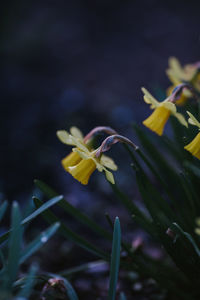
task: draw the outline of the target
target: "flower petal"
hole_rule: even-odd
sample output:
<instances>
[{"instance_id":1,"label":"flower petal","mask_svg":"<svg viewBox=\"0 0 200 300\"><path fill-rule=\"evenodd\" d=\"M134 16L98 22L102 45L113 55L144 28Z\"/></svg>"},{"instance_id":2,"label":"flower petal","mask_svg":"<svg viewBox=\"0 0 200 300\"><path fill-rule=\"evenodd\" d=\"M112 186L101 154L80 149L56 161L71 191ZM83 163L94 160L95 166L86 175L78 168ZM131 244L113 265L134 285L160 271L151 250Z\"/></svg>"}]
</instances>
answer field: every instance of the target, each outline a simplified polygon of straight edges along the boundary
<instances>
[{"instance_id":1,"label":"flower petal","mask_svg":"<svg viewBox=\"0 0 200 300\"><path fill-rule=\"evenodd\" d=\"M115 184L115 182L113 174L109 171L105 169L105 172L106 178L111 184Z\"/></svg>"},{"instance_id":2,"label":"flower petal","mask_svg":"<svg viewBox=\"0 0 200 300\"><path fill-rule=\"evenodd\" d=\"M71 139L71 135L66 131L64 130L60 130L56 132L57 136L62 143L69 145L75 145L74 141Z\"/></svg>"},{"instance_id":3,"label":"flower petal","mask_svg":"<svg viewBox=\"0 0 200 300\"><path fill-rule=\"evenodd\" d=\"M104 165L106 167L114 171L118 169L118 168L114 161L109 157L105 155L102 155L100 161L100 163Z\"/></svg>"},{"instance_id":4,"label":"flower petal","mask_svg":"<svg viewBox=\"0 0 200 300\"><path fill-rule=\"evenodd\" d=\"M90 157L87 153L86 153L82 151L77 148L73 148L72 151L78 153L81 158L86 160L91 158Z\"/></svg>"},{"instance_id":5,"label":"flower petal","mask_svg":"<svg viewBox=\"0 0 200 300\"><path fill-rule=\"evenodd\" d=\"M184 116L180 113L175 113L174 115L183 126L188 127L188 125L187 121L186 121Z\"/></svg>"},{"instance_id":6,"label":"flower petal","mask_svg":"<svg viewBox=\"0 0 200 300\"><path fill-rule=\"evenodd\" d=\"M162 102L161 106L163 106L169 110L170 110L171 113L174 114L176 113L176 107L174 103L167 101L163 101L165 102Z\"/></svg>"},{"instance_id":7,"label":"flower petal","mask_svg":"<svg viewBox=\"0 0 200 300\"><path fill-rule=\"evenodd\" d=\"M198 126L196 127L200 128L200 122L198 122L198 121L188 110L187 113L188 114L190 118L189 117L188 121L191 125Z\"/></svg>"},{"instance_id":8,"label":"flower petal","mask_svg":"<svg viewBox=\"0 0 200 300\"><path fill-rule=\"evenodd\" d=\"M76 127L74 126L70 128L70 132L72 136L81 140L83 140L83 136L82 132Z\"/></svg>"},{"instance_id":9,"label":"flower petal","mask_svg":"<svg viewBox=\"0 0 200 300\"><path fill-rule=\"evenodd\" d=\"M71 138L74 144L78 148L84 152L89 153L89 151L85 144L80 140L81 139L75 138L76 137L70 135Z\"/></svg>"},{"instance_id":10,"label":"flower petal","mask_svg":"<svg viewBox=\"0 0 200 300\"><path fill-rule=\"evenodd\" d=\"M157 107L158 105L159 107L159 103L144 87L143 86L142 91L144 94L144 100L147 104L151 104L151 107L152 109Z\"/></svg>"}]
</instances>

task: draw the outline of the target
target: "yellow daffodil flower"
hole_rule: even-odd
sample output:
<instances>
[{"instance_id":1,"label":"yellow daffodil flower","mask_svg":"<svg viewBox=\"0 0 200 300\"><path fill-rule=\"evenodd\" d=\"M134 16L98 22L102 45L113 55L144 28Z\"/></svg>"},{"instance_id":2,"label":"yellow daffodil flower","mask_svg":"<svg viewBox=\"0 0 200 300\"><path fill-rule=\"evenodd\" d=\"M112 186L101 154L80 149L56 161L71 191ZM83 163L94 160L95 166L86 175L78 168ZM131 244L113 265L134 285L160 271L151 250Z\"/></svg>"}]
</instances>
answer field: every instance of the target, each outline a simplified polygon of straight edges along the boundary
<instances>
[{"instance_id":1,"label":"yellow daffodil flower","mask_svg":"<svg viewBox=\"0 0 200 300\"><path fill-rule=\"evenodd\" d=\"M57 132L57 135L60 141L68 145L75 146L72 150L72 152L62 160L62 164L65 170L69 173L76 179L84 185L88 184L89 179L92 174L96 169L101 172L104 171L106 176L107 180L113 184L114 184L114 179L113 174L106 168L108 168L114 171L117 170L117 166L112 159L102 154L98 159L95 155L98 149L94 150L89 147L85 142L84 144L84 139L82 133L75 127L70 128L70 135L67 131L63 130Z\"/></svg>"},{"instance_id":2,"label":"yellow daffodil flower","mask_svg":"<svg viewBox=\"0 0 200 300\"><path fill-rule=\"evenodd\" d=\"M186 121L183 115L177 112L177 111L176 107L174 103L170 102L168 98L162 102L158 102L145 88L141 88L144 94L144 101L148 104L150 104L150 108L155 110L154 111L147 119L143 121L143 124L151 130L161 136L163 133L164 127L170 116L171 115L175 116L179 121L181 124L187 127L188 126Z\"/></svg>"},{"instance_id":3,"label":"yellow daffodil flower","mask_svg":"<svg viewBox=\"0 0 200 300\"><path fill-rule=\"evenodd\" d=\"M77 142L84 145L83 139L84 139L83 135L79 129L75 127L71 127L70 129L70 133L64 130L61 130L57 131L57 136L62 143L73 146L77 146ZM64 169L67 171L69 166L73 166L77 164L81 161L81 158L78 153L74 152L71 152L71 153L64 158L63 158L61 162Z\"/></svg>"},{"instance_id":4,"label":"yellow daffodil flower","mask_svg":"<svg viewBox=\"0 0 200 300\"><path fill-rule=\"evenodd\" d=\"M184 149L188 151L194 156L199 159L200 159L200 132L199 132L193 140L189 144L184 147ZM200 130L200 124L196 118L189 112L187 112L189 116L188 122L192 125L196 126Z\"/></svg>"},{"instance_id":5,"label":"yellow daffodil flower","mask_svg":"<svg viewBox=\"0 0 200 300\"><path fill-rule=\"evenodd\" d=\"M190 82L195 75L197 68L193 65L185 65L183 68L177 58L173 57L169 57L169 67L166 71L168 77L172 83L172 84L167 90L167 97L171 94L175 87L183 82ZM181 106L185 105L188 99L192 97L192 93L188 90L184 89L180 96L180 98L176 101L176 105Z\"/></svg>"}]
</instances>

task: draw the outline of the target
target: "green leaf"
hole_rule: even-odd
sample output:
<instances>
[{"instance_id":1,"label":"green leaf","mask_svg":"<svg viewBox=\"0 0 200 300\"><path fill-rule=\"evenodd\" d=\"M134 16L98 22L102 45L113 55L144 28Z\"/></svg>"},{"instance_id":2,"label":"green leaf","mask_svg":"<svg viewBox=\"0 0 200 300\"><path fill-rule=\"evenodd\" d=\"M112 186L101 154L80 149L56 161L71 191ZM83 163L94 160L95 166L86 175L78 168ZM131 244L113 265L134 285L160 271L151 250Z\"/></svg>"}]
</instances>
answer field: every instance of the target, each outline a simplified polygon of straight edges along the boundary
<instances>
[{"instance_id":1,"label":"green leaf","mask_svg":"<svg viewBox=\"0 0 200 300\"><path fill-rule=\"evenodd\" d=\"M83 213L78 209L69 203L67 200L63 199L57 204L61 207L68 213L73 216L76 220L90 228L90 230L91 230L96 233L111 240L112 236L110 233L100 226L94 221L85 214ZM45 183L39 180L36 180L34 181L37 187L48 197L54 197L58 195L54 190Z\"/></svg>"},{"instance_id":2,"label":"green leaf","mask_svg":"<svg viewBox=\"0 0 200 300\"><path fill-rule=\"evenodd\" d=\"M5 276L4 274L5 282L5 286L7 290L11 289L12 285L15 280L17 276L19 264L21 246L22 236L22 232L23 230L21 224L21 215L18 204L17 202L13 202L12 209L12 219L11 226L13 229L10 235L9 242L8 262L6 267Z\"/></svg>"},{"instance_id":3,"label":"green leaf","mask_svg":"<svg viewBox=\"0 0 200 300\"><path fill-rule=\"evenodd\" d=\"M127 209L131 214L132 216L136 216L138 218L135 218L136 222L140 220L142 220L138 223L142 224L144 229L147 229L148 227L148 232L150 232L153 236L155 232L155 228L154 228L152 223L140 210L134 203L134 202L130 200L128 196L119 189L115 183L115 185L111 185L112 188L116 195L117 195L118 199L120 199L122 203Z\"/></svg>"},{"instance_id":4,"label":"green leaf","mask_svg":"<svg viewBox=\"0 0 200 300\"><path fill-rule=\"evenodd\" d=\"M17 296L18 297L20 298L18 299L28 299L30 295L35 282L35 276L37 272L38 268L37 265L33 264L30 269L28 276L26 278L24 285L21 290Z\"/></svg>"},{"instance_id":5,"label":"green leaf","mask_svg":"<svg viewBox=\"0 0 200 300\"><path fill-rule=\"evenodd\" d=\"M43 212L63 199L63 196L59 196L52 199L51 199L45 203L36 210L29 216L24 219L21 223L21 225L24 225L31 221L38 216ZM0 244L1 244L8 239L10 232L12 232L13 228L12 229L8 231L0 236Z\"/></svg>"},{"instance_id":6,"label":"green leaf","mask_svg":"<svg viewBox=\"0 0 200 300\"><path fill-rule=\"evenodd\" d=\"M35 239L28 245L22 253L20 260L20 264L21 264L26 260L35 252L40 249L40 247L44 245L55 233L58 229L60 225L59 223L55 223L46 230L44 231Z\"/></svg>"},{"instance_id":7,"label":"green leaf","mask_svg":"<svg viewBox=\"0 0 200 300\"><path fill-rule=\"evenodd\" d=\"M72 268L70 268L59 273L60 275L64 277L68 277L78 273L81 272L83 272L99 266L105 265L108 263L103 260L99 260L97 261L91 262L76 266Z\"/></svg>"},{"instance_id":8,"label":"green leaf","mask_svg":"<svg viewBox=\"0 0 200 300\"><path fill-rule=\"evenodd\" d=\"M192 246L198 257L200 258L200 250L196 243L190 234L184 231L183 230L177 223L173 223L172 227L172 231L173 230L177 233L178 233L182 236L183 236L185 240L189 242Z\"/></svg>"},{"instance_id":9,"label":"green leaf","mask_svg":"<svg viewBox=\"0 0 200 300\"><path fill-rule=\"evenodd\" d=\"M68 280L64 278L62 278L64 284L66 288L68 297L69 297L69 300L78 300L78 297L74 289Z\"/></svg>"},{"instance_id":10,"label":"green leaf","mask_svg":"<svg viewBox=\"0 0 200 300\"><path fill-rule=\"evenodd\" d=\"M50 207L54 205L63 199L63 196L61 195L59 196L57 196L44 203L44 204L30 215L23 220L22 223L22 224L26 224L25 223L29 222L42 213ZM33 198L34 200L34 197Z\"/></svg>"},{"instance_id":11,"label":"green leaf","mask_svg":"<svg viewBox=\"0 0 200 300\"><path fill-rule=\"evenodd\" d=\"M59 232L66 238L71 240L84 249L103 259L108 260L108 256L107 253L106 253L95 246L91 243L86 240L79 235L74 232L65 225L65 224L59 220L57 216L49 210L45 210L42 214L42 217L50 224L52 224L60 221L60 224ZM34 198L34 202L37 208L43 206L43 202L35 197Z\"/></svg>"},{"instance_id":12,"label":"green leaf","mask_svg":"<svg viewBox=\"0 0 200 300\"><path fill-rule=\"evenodd\" d=\"M117 283L119 270L120 263L120 259L121 241L121 233L120 222L118 217L116 217L114 225L113 240L112 246L111 263L110 277L109 288L109 292L108 299L111 300L115 300Z\"/></svg>"}]
</instances>

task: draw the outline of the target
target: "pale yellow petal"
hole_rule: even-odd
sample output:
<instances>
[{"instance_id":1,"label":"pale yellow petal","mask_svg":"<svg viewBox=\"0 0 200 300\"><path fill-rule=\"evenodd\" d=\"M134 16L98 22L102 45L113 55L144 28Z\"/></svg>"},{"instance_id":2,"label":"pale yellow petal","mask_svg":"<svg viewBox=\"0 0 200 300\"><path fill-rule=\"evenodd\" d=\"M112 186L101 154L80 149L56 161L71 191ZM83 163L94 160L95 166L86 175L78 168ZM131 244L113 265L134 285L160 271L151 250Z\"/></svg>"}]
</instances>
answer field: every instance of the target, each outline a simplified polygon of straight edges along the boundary
<instances>
[{"instance_id":1,"label":"pale yellow petal","mask_svg":"<svg viewBox=\"0 0 200 300\"><path fill-rule=\"evenodd\" d=\"M114 171L118 169L118 168L114 161L109 157L105 155L102 155L100 161L100 163L104 165L106 167Z\"/></svg>"},{"instance_id":2,"label":"pale yellow petal","mask_svg":"<svg viewBox=\"0 0 200 300\"><path fill-rule=\"evenodd\" d=\"M159 106L163 106L169 110L170 110L171 113L174 114L176 113L176 107L174 103L167 101L163 101L165 102L161 102L163 103Z\"/></svg>"},{"instance_id":3,"label":"pale yellow petal","mask_svg":"<svg viewBox=\"0 0 200 300\"><path fill-rule=\"evenodd\" d=\"M143 87L141 89L144 94L144 100L147 104L151 104L151 108L155 108L159 106L159 102Z\"/></svg>"},{"instance_id":4,"label":"pale yellow petal","mask_svg":"<svg viewBox=\"0 0 200 300\"><path fill-rule=\"evenodd\" d=\"M186 121L184 116L180 113L175 113L174 115L183 126L188 127L188 125L187 121Z\"/></svg>"},{"instance_id":5,"label":"pale yellow petal","mask_svg":"<svg viewBox=\"0 0 200 300\"><path fill-rule=\"evenodd\" d=\"M174 71L170 69L168 69L167 68L166 73L170 81L172 82L174 86L176 86L182 83L181 82L181 81L179 77L177 77Z\"/></svg>"},{"instance_id":6,"label":"pale yellow petal","mask_svg":"<svg viewBox=\"0 0 200 300\"><path fill-rule=\"evenodd\" d=\"M81 140L83 140L83 136L82 132L76 127L74 126L70 128L70 132L72 136Z\"/></svg>"},{"instance_id":7,"label":"pale yellow petal","mask_svg":"<svg viewBox=\"0 0 200 300\"><path fill-rule=\"evenodd\" d=\"M68 145L75 145L74 141L71 139L71 135L68 135L70 134L66 131L64 130L60 130L56 132L57 137L58 137L61 142Z\"/></svg>"},{"instance_id":8,"label":"pale yellow petal","mask_svg":"<svg viewBox=\"0 0 200 300\"><path fill-rule=\"evenodd\" d=\"M113 175L110 171L106 170L105 171L106 178L111 184L115 184L114 176Z\"/></svg>"},{"instance_id":9,"label":"pale yellow petal","mask_svg":"<svg viewBox=\"0 0 200 300\"><path fill-rule=\"evenodd\" d=\"M90 157L86 152L85 154L85 152L80 150L77 148L73 148L72 151L78 153L81 158L86 160L91 158Z\"/></svg>"},{"instance_id":10,"label":"pale yellow petal","mask_svg":"<svg viewBox=\"0 0 200 300\"><path fill-rule=\"evenodd\" d=\"M179 61L176 57L170 57L169 60L169 65L170 69L172 69L174 73L174 75L178 78L182 78L183 72L184 72L182 67Z\"/></svg>"},{"instance_id":11,"label":"pale yellow petal","mask_svg":"<svg viewBox=\"0 0 200 300\"><path fill-rule=\"evenodd\" d=\"M74 143L75 146L76 144L77 148L78 148L84 152L89 153L89 151L85 144L80 140L81 139L75 138L76 137L70 135L71 138Z\"/></svg>"},{"instance_id":12,"label":"pale yellow petal","mask_svg":"<svg viewBox=\"0 0 200 300\"><path fill-rule=\"evenodd\" d=\"M191 125L198 126L196 127L200 128L200 122L198 122L198 121L188 110L187 113L188 114L190 118L189 117L188 121Z\"/></svg>"}]
</instances>

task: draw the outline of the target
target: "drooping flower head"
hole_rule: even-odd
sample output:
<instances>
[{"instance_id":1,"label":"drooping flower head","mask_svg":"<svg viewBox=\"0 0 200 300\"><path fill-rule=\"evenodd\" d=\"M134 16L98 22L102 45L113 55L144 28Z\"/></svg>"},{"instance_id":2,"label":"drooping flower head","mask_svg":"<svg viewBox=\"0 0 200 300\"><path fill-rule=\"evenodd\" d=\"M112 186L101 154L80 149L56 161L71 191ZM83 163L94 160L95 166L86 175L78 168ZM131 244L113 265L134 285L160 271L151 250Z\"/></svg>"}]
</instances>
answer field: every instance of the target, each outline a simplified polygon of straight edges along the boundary
<instances>
[{"instance_id":1,"label":"drooping flower head","mask_svg":"<svg viewBox=\"0 0 200 300\"><path fill-rule=\"evenodd\" d=\"M104 155L97 158L96 155L97 150L92 149L89 143L90 138L95 134L100 131L104 131L111 134L116 133L115 131L108 127L97 127L93 130L84 138L82 134L79 129L75 127L70 127L70 133L64 130L57 131L57 135L61 142L68 145L74 146L71 153L62 160L62 164L65 170L69 173L76 179L84 185L88 184L89 179L91 175L96 169L101 172L104 170L107 180L114 184L114 178L111 172L106 168L108 168L114 171L117 170L117 167L112 159Z\"/></svg>"},{"instance_id":2,"label":"drooping flower head","mask_svg":"<svg viewBox=\"0 0 200 300\"><path fill-rule=\"evenodd\" d=\"M172 83L172 84L167 90L167 96L169 96L177 85L179 85L182 83L190 83L199 93L200 91L200 74L199 69L200 65L199 62L192 64L188 64L182 67L180 63L177 58L173 57L169 57L169 67L166 71L166 73L169 79ZM176 104L182 106L186 103L188 99L192 97L192 92L185 88L179 96L179 99L177 99Z\"/></svg>"},{"instance_id":3,"label":"drooping flower head","mask_svg":"<svg viewBox=\"0 0 200 300\"><path fill-rule=\"evenodd\" d=\"M199 159L200 159L200 131L196 136L189 144L184 147L184 149L188 151L194 156ZM199 131L200 129L200 122L189 112L187 112L189 116L188 122L192 125L198 127Z\"/></svg>"},{"instance_id":4,"label":"drooping flower head","mask_svg":"<svg viewBox=\"0 0 200 300\"><path fill-rule=\"evenodd\" d=\"M150 104L150 108L154 110L152 114L145 120L143 122L144 125L154 132L161 136L163 133L165 125L171 115L175 116L179 121L181 124L187 127L187 123L183 115L177 112L176 106L169 97L162 102L158 102L145 88L141 88L144 94L144 101L148 104Z\"/></svg>"}]
</instances>

